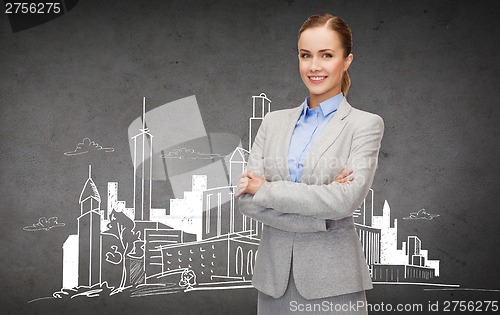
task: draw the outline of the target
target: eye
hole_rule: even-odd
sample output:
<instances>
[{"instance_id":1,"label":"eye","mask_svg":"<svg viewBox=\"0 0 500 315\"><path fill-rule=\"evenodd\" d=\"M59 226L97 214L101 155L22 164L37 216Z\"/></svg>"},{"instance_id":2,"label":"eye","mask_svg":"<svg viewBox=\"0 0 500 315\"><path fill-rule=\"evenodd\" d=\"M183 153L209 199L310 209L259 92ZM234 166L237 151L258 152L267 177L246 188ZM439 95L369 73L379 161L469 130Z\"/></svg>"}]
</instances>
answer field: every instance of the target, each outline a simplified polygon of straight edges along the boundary
<instances>
[{"instance_id":1,"label":"eye","mask_svg":"<svg viewBox=\"0 0 500 315\"><path fill-rule=\"evenodd\" d=\"M299 56L304 59L310 58L310 54L304 53L303 53Z\"/></svg>"},{"instance_id":2,"label":"eye","mask_svg":"<svg viewBox=\"0 0 500 315\"><path fill-rule=\"evenodd\" d=\"M333 55L329 53L325 53L324 55L323 53L323 58L332 58L333 56Z\"/></svg>"}]
</instances>

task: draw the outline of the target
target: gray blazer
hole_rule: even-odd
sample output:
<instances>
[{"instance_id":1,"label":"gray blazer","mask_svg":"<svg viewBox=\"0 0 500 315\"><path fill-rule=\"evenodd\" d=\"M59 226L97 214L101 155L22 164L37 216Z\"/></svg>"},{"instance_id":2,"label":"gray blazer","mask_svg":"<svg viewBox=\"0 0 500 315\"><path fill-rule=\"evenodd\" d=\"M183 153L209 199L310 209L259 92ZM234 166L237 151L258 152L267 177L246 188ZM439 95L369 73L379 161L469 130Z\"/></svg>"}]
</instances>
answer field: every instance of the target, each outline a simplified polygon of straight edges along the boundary
<instances>
[{"instance_id":1,"label":"gray blazer","mask_svg":"<svg viewBox=\"0 0 500 315\"><path fill-rule=\"evenodd\" d=\"M288 149L293 130L302 110L302 106L270 112L265 116L257 134L248 159L247 170L264 177L268 182L261 186L255 195L243 194L238 198L239 212L264 224L255 265L252 283L258 290L275 298L282 296L286 290L292 258L294 279L299 292L305 299L322 298L365 290L373 287L366 262L353 220L353 211L361 205L371 186L377 166L379 152L385 124L380 116L353 108L344 97L337 111L314 143L305 160L300 183L292 182L287 163ZM334 180L345 163L353 172L354 180L348 184L339 184Z\"/></svg>"}]
</instances>

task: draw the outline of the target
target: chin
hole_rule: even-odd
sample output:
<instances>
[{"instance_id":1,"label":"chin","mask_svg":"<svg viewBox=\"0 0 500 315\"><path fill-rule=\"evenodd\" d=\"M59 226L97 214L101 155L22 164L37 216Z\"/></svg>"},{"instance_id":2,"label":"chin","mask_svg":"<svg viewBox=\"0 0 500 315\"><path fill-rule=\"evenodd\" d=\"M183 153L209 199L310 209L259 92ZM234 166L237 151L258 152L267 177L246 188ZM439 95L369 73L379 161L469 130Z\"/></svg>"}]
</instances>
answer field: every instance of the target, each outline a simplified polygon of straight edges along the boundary
<instances>
[{"instance_id":1,"label":"chin","mask_svg":"<svg viewBox=\"0 0 500 315\"><path fill-rule=\"evenodd\" d=\"M310 94L315 96L318 97L324 96L328 94L330 92L328 91L313 89L309 89Z\"/></svg>"}]
</instances>

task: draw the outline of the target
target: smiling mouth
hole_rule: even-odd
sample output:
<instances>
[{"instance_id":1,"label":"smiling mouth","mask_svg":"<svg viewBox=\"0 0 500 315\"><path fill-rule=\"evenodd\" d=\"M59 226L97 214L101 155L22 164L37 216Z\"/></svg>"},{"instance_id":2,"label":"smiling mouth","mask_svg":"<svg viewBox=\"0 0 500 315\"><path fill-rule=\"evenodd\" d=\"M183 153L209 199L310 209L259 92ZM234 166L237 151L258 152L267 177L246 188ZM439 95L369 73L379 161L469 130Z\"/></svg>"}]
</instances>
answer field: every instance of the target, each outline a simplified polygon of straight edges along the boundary
<instances>
[{"instance_id":1,"label":"smiling mouth","mask_svg":"<svg viewBox=\"0 0 500 315\"><path fill-rule=\"evenodd\" d=\"M316 83L320 83L324 81L327 77L328 76L311 76L307 77L309 78L311 82Z\"/></svg>"}]
</instances>

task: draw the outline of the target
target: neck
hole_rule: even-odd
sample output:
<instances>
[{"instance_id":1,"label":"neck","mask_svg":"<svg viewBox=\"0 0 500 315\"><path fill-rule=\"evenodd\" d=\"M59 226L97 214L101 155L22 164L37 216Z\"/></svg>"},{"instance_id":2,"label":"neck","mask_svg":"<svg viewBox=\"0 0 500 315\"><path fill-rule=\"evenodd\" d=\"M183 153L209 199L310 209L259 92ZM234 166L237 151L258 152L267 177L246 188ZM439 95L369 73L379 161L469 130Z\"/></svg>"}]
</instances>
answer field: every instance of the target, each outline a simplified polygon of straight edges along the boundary
<instances>
[{"instance_id":1,"label":"neck","mask_svg":"<svg viewBox=\"0 0 500 315\"><path fill-rule=\"evenodd\" d=\"M311 94L310 93L308 106L312 109L316 107L322 102L340 93L341 91L342 90L338 90L325 96L326 95L322 95L320 96Z\"/></svg>"},{"instance_id":2,"label":"neck","mask_svg":"<svg viewBox=\"0 0 500 315\"><path fill-rule=\"evenodd\" d=\"M310 109L316 108L321 102L313 99L312 97L309 97L309 104L306 105L309 106Z\"/></svg>"},{"instance_id":3,"label":"neck","mask_svg":"<svg viewBox=\"0 0 500 315\"><path fill-rule=\"evenodd\" d=\"M309 103L308 102L308 107L312 109L318 106L320 102L319 102L315 100L314 101L312 96L310 96Z\"/></svg>"}]
</instances>

